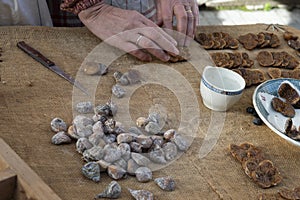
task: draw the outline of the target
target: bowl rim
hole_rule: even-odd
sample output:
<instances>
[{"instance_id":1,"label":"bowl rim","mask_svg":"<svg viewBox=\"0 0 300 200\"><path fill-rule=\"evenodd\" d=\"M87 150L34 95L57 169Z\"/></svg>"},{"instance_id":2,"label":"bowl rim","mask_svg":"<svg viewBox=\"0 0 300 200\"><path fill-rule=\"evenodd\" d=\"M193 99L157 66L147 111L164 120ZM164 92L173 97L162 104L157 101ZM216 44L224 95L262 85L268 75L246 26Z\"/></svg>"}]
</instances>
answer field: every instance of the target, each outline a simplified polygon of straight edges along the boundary
<instances>
[{"instance_id":1,"label":"bowl rim","mask_svg":"<svg viewBox=\"0 0 300 200\"><path fill-rule=\"evenodd\" d=\"M201 82L208 88L213 91L217 93L231 96L234 95L238 95L242 93L246 85L244 78L239 74L238 73L233 71L229 69L217 67L207 66L204 70L202 75ZM212 84L208 81L207 80L204 75L207 70L209 70L210 69L220 71L225 71L239 78L242 82L241 86L238 90L224 89L223 89Z\"/></svg>"}]
</instances>

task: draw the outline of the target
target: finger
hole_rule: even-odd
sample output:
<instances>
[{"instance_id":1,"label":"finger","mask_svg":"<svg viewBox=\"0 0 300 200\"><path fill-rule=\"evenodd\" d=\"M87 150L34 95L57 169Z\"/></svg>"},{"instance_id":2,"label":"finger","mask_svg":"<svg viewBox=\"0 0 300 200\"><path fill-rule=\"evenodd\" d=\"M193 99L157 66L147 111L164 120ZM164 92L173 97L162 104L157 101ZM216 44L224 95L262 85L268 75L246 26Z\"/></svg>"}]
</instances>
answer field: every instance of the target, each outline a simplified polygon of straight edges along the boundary
<instances>
[{"instance_id":1,"label":"finger","mask_svg":"<svg viewBox=\"0 0 300 200\"><path fill-rule=\"evenodd\" d=\"M156 1L156 10L157 8L156 13L156 23L158 26L162 26L163 24L162 12L161 3L160 1Z\"/></svg>"},{"instance_id":2,"label":"finger","mask_svg":"<svg viewBox=\"0 0 300 200\"><path fill-rule=\"evenodd\" d=\"M143 35L149 38L154 42L158 44L161 48L167 51L172 55L178 55L179 51L176 46L177 46L177 41L162 29L158 27L155 23L150 20L142 18L141 18L137 24L136 25L137 29L134 30L140 34L138 35ZM137 39L140 36L132 35L134 34L129 34L129 35L124 32L123 36L121 37L126 38L125 40L135 43Z\"/></svg>"},{"instance_id":3,"label":"finger","mask_svg":"<svg viewBox=\"0 0 300 200\"><path fill-rule=\"evenodd\" d=\"M197 27L199 24L199 10L198 5L194 0L194 3L191 9L192 9L193 14L194 18L194 28L195 26L194 31L194 36L196 33Z\"/></svg>"},{"instance_id":4,"label":"finger","mask_svg":"<svg viewBox=\"0 0 300 200\"><path fill-rule=\"evenodd\" d=\"M196 21L195 27L199 25L199 10L198 5L194 0L194 4L191 5L193 5L191 9L192 9L193 14L195 18L195 23Z\"/></svg>"},{"instance_id":5,"label":"finger","mask_svg":"<svg viewBox=\"0 0 300 200\"><path fill-rule=\"evenodd\" d=\"M163 26L164 28L173 30L173 11L171 7L169 6L165 6L161 7L161 14L163 22Z\"/></svg>"},{"instance_id":6,"label":"finger","mask_svg":"<svg viewBox=\"0 0 300 200\"><path fill-rule=\"evenodd\" d=\"M170 35L162 29L160 28L155 24L151 21L147 20L143 21L142 20L143 25L148 27L154 27L156 31L157 31L161 34L169 41L175 46L177 46L177 41ZM150 30L149 30L150 32L152 31Z\"/></svg>"},{"instance_id":7,"label":"finger","mask_svg":"<svg viewBox=\"0 0 300 200\"><path fill-rule=\"evenodd\" d=\"M176 44L173 44L177 47L178 46L177 37L178 32L176 30L166 29L168 28L163 28L163 31L166 33L176 41Z\"/></svg>"},{"instance_id":8,"label":"finger","mask_svg":"<svg viewBox=\"0 0 300 200\"><path fill-rule=\"evenodd\" d=\"M187 38L186 36L184 46L189 46L190 42L190 41L194 36L195 27L194 24L195 24L194 21L194 16L191 10L187 10L188 21L187 24L187 34L186 32Z\"/></svg>"},{"instance_id":9,"label":"finger","mask_svg":"<svg viewBox=\"0 0 300 200\"><path fill-rule=\"evenodd\" d=\"M143 61L147 62L151 62L152 60L151 54L150 56L148 53L146 53L140 49L136 50L135 50L128 52L128 53L134 56L140 60ZM129 42L128 44L130 44Z\"/></svg>"},{"instance_id":10,"label":"finger","mask_svg":"<svg viewBox=\"0 0 300 200\"><path fill-rule=\"evenodd\" d=\"M150 39L145 36L144 36L139 40L138 44L141 48L146 49L149 53L153 55L159 59L165 62L169 60L170 58L170 56L165 52L155 43Z\"/></svg>"},{"instance_id":11,"label":"finger","mask_svg":"<svg viewBox=\"0 0 300 200\"><path fill-rule=\"evenodd\" d=\"M169 36L166 38L166 34L161 34L161 31L157 30L159 29L154 29L150 31L146 29L142 29L142 30L141 34L145 36L150 39L150 40L154 42L162 49L169 52L174 54L177 55L179 54L179 51L174 44L170 42L167 38L171 36L167 35Z\"/></svg>"},{"instance_id":12,"label":"finger","mask_svg":"<svg viewBox=\"0 0 300 200\"><path fill-rule=\"evenodd\" d=\"M183 36L187 34L187 29L188 17L186 11L184 7L184 5L180 4L176 4L174 7L174 15L176 16L177 24L177 31L183 34L178 40L178 44L179 46L183 46L185 42L185 37Z\"/></svg>"},{"instance_id":13,"label":"finger","mask_svg":"<svg viewBox=\"0 0 300 200\"><path fill-rule=\"evenodd\" d=\"M111 38L105 41L105 42L122 50L136 57L140 60L149 62L152 61L152 56L147 53L146 53L141 49L134 44L130 42L125 41L124 39L116 36L116 37Z\"/></svg>"},{"instance_id":14,"label":"finger","mask_svg":"<svg viewBox=\"0 0 300 200\"><path fill-rule=\"evenodd\" d=\"M152 21L147 19L141 18L140 20L135 23L135 28L130 31L125 31L118 34L120 38L123 38L123 40L133 42L131 43L135 43L139 35L146 35L150 37L150 33L152 35L159 35L167 41L168 44L166 46L167 48L172 49L176 54L176 49L177 44L176 40L169 35L160 28L153 22ZM155 40L157 38L154 38L154 42Z\"/></svg>"}]
</instances>

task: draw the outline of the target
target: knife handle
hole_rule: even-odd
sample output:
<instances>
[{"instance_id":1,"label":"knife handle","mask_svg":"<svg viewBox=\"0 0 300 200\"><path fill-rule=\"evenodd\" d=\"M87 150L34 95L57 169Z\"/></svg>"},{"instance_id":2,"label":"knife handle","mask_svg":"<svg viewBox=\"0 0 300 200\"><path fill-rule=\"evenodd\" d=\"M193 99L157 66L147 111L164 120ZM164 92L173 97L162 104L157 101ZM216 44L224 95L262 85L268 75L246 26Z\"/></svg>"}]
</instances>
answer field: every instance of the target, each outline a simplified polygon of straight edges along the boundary
<instances>
[{"instance_id":1,"label":"knife handle","mask_svg":"<svg viewBox=\"0 0 300 200\"><path fill-rule=\"evenodd\" d=\"M49 68L54 65L55 65L55 63L48 59L38 51L27 44L23 41L21 41L17 43L17 45L18 47L29 55L37 61L39 62L46 67Z\"/></svg>"}]
</instances>

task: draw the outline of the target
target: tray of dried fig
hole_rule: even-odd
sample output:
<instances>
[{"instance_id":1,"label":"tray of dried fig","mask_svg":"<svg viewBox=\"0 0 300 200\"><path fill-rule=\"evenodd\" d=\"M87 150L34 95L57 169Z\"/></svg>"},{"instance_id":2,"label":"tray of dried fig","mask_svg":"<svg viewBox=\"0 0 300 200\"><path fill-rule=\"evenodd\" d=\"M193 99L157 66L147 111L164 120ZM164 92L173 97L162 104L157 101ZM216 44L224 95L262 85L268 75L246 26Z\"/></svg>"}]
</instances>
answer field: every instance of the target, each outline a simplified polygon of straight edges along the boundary
<instances>
[{"instance_id":1,"label":"tray of dried fig","mask_svg":"<svg viewBox=\"0 0 300 200\"><path fill-rule=\"evenodd\" d=\"M300 80L296 79L286 78L280 78L267 81L259 85L255 90L252 98L254 107L259 116L270 129L278 135L284 139L292 144L300 147L300 85Z\"/></svg>"}]
</instances>

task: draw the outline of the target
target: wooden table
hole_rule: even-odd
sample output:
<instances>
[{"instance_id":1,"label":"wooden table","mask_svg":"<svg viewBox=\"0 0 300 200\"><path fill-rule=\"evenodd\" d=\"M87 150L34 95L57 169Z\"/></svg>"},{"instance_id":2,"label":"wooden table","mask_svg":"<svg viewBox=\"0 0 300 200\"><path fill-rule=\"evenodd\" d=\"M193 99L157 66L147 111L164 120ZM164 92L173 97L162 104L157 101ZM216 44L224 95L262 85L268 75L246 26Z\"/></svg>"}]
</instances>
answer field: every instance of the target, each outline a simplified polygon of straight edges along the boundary
<instances>
[{"instance_id":1,"label":"wooden table","mask_svg":"<svg viewBox=\"0 0 300 200\"><path fill-rule=\"evenodd\" d=\"M75 149L75 142L69 145L56 146L51 144L51 138L53 134L50 129L50 121L55 117L59 117L71 124L73 116L72 108L73 88L69 83L47 70L16 47L17 42L23 40L35 47L71 75L76 76L77 72L84 60L101 41L84 28L13 27L0 27L0 45L3 49L0 66L1 83L0 88L0 136L61 199L91 199L113 180L103 173L99 184L82 177L81 168L84 163ZM252 123L253 117L246 113L246 108L252 105L252 96L255 86L246 89L239 103L227 112L220 121L223 125L218 135L217 143L209 154L202 159L198 155L209 128L220 125L216 120L219 114L211 111L203 105L199 94L200 74L198 69L206 65L209 59L205 53L202 58L206 61L201 62L201 56L195 57L193 61L182 63L162 63L156 60L153 64L168 67L183 77L189 84L196 98L195 102L199 109L199 128L195 132L194 137L189 150L178 159L166 167L154 172L153 178L170 175L177 181L177 189L172 192L165 192L159 189L152 181L148 183L139 183L133 176L119 181L123 191L120 199L129 199L129 193L126 188L143 189L153 192L156 199L186 199L255 199L260 192L274 192L283 187L294 187L299 186L300 178L299 174L300 162L299 148L291 145L275 134L266 126L256 126ZM245 175L239 163L228 154L228 146L232 143L238 144L247 141L261 147L267 156L279 169L283 177L281 184L275 187L265 190L260 188ZM188 104L181 107L176 96L175 92L184 92L183 87L174 92L159 84L148 84L137 89L130 98L129 105L131 118L135 119L140 116L147 116L150 107L156 104L160 104L167 110L169 126L175 128L179 127L182 111L190 109ZM149 63L140 62L128 55L123 55L111 63L109 74L102 78L95 93L95 104L105 103L111 96L111 88L114 83L112 75L116 70L124 72L131 68ZM265 30L266 25L262 24L243 26L219 26L199 27L199 31L211 32L216 31L222 31L230 33L233 37L250 32L258 33ZM15 173L18 177L18 171L0 171L15 183ZM114 52L117 56L119 51L107 45L107 51L99 53ZM293 51L282 40L281 50ZM250 58L254 58L259 50L249 52ZM5 154L6 146L1 146L1 155ZM182 95L188 101L193 96L187 95ZM22 161L14 161L20 162L20 166L25 166ZM240 46L238 51L246 51ZM282 33L276 32L280 38ZM299 31L290 29L296 32L300 36ZM53 194L53 199L59 198ZM259 67L256 62L254 68Z\"/></svg>"}]
</instances>

